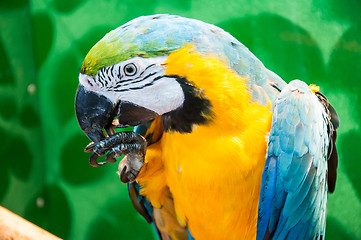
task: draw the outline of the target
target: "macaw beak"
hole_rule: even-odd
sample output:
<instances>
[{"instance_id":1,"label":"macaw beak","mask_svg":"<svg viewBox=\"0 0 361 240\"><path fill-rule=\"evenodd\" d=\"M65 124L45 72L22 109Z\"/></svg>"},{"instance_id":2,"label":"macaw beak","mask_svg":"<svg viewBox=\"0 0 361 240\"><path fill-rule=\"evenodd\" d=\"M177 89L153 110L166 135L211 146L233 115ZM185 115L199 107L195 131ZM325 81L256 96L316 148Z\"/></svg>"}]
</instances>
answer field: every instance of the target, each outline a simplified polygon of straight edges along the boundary
<instances>
[{"instance_id":1,"label":"macaw beak","mask_svg":"<svg viewBox=\"0 0 361 240\"><path fill-rule=\"evenodd\" d=\"M94 142L98 142L105 139L106 135L102 129L111 126L115 113L116 104L104 96L88 90L83 86L79 84L76 95L75 102L75 106L76 116L79 124L81 128L90 140Z\"/></svg>"},{"instance_id":2,"label":"macaw beak","mask_svg":"<svg viewBox=\"0 0 361 240\"><path fill-rule=\"evenodd\" d=\"M106 138L104 130L109 134L109 129L123 127L136 126L152 120L158 116L156 112L127 101L122 101L114 102L104 96L92 91L87 90L83 85L79 84L76 95L75 102L76 117L81 128L90 140L94 142L98 142ZM117 125L114 125L113 119L117 116Z\"/></svg>"}]
</instances>

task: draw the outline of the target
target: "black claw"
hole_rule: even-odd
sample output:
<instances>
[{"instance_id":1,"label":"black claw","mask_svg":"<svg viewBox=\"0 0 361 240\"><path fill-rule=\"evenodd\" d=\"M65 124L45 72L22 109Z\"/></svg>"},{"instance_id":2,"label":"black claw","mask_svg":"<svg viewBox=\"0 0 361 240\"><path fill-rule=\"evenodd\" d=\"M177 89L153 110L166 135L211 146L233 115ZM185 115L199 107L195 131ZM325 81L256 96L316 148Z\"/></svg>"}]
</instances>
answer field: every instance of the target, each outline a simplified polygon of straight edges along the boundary
<instances>
[{"instance_id":1,"label":"black claw","mask_svg":"<svg viewBox=\"0 0 361 240\"><path fill-rule=\"evenodd\" d=\"M84 150L84 151L89 153L93 151L94 148L97 144L93 142L92 142L88 144Z\"/></svg>"},{"instance_id":2,"label":"black claw","mask_svg":"<svg viewBox=\"0 0 361 240\"><path fill-rule=\"evenodd\" d=\"M109 150L103 147L99 144L93 149L93 152L98 153L96 154L100 157L105 155L104 154Z\"/></svg>"},{"instance_id":3,"label":"black claw","mask_svg":"<svg viewBox=\"0 0 361 240\"><path fill-rule=\"evenodd\" d=\"M138 156L133 159L128 167L123 168L120 178L121 178L122 182L126 182L133 181L136 177L139 172L139 164L143 164L147 145L147 143L144 137L134 132L124 132L114 133L114 131L108 128L107 132L109 136L105 139L95 143L90 143L85 149L86 152L92 152L89 161L90 165L94 167L102 166L106 163L114 163L117 161L115 157L121 157L121 155ZM107 151L108 153L105 158L107 160L99 163L96 159L106 154Z\"/></svg>"},{"instance_id":4,"label":"black claw","mask_svg":"<svg viewBox=\"0 0 361 240\"><path fill-rule=\"evenodd\" d=\"M114 150L112 149L106 156L106 161L109 163L115 163L117 161L114 156L116 155L114 154L116 154Z\"/></svg>"},{"instance_id":5,"label":"black claw","mask_svg":"<svg viewBox=\"0 0 361 240\"><path fill-rule=\"evenodd\" d=\"M128 178L127 178L125 173L127 169L127 165L126 167L125 165L120 174L120 180L124 183L128 183L129 182Z\"/></svg>"},{"instance_id":6,"label":"black claw","mask_svg":"<svg viewBox=\"0 0 361 240\"><path fill-rule=\"evenodd\" d=\"M94 167L98 167L103 165L107 163L103 161L104 162L97 162L98 155L94 152L93 152L90 157L89 161L90 165Z\"/></svg>"},{"instance_id":7,"label":"black claw","mask_svg":"<svg viewBox=\"0 0 361 240\"><path fill-rule=\"evenodd\" d=\"M108 135L109 136L111 136L117 133L116 132L114 129L115 128L110 127L109 128L105 128L105 130Z\"/></svg>"},{"instance_id":8,"label":"black claw","mask_svg":"<svg viewBox=\"0 0 361 240\"><path fill-rule=\"evenodd\" d=\"M124 154L121 149L121 146L124 144L121 144L117 146L112 149L115 153L115 157L119 157L118 158L122 156Z\"/></svg>"}]
</instances>

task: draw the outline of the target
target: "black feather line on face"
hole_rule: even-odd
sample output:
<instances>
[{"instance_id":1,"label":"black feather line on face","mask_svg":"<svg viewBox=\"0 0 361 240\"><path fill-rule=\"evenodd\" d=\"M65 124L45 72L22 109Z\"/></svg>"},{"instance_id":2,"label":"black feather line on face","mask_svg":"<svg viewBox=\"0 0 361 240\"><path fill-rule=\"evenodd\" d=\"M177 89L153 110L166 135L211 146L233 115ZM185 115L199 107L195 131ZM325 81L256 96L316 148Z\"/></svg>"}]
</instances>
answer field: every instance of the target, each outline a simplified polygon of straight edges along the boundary
<instances>
[{"instance_id":1,"label":"black feather line on face","mask_svg":"<svg viewBox=\"0 0 361 240\"><path fill-rule=\"evenodd\" d=\"M184 101L182 105L177 109L163 115L162 116L163 127L164 131L177 131L183 133L188 133L192 132L193 125L201 125L209 123L211 120L213 115L211 109L212 106L210 102L199 89L182 77L171 75L169 77L175 78L180 85L184 93Z\"/></svg>"}]
</instances>

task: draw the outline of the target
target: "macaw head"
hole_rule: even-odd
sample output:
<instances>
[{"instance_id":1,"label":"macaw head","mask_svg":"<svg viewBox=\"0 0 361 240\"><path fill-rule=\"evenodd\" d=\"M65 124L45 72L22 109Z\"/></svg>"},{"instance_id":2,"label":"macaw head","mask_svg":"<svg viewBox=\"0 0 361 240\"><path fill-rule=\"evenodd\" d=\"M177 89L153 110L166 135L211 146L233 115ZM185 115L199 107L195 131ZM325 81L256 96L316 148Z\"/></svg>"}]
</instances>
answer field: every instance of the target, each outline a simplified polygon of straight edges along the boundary
<instances>
[{"instance_id":1,"label":"macaw head","mask_svg":"<svg viewBox=\"0 0 361 240\"><path fill-rule=\"evenodd\" d=\"M139 17L105 35L90 51L87 55L80 70L79 81L75 104L77 118L81 128L92 141L97 142L105 138L104 129L107 133L114 127L136 126L147 122L161 115L164 130L173 130L181 132L191 132L193 127L198 124L205 124L212 118L213 110L213 104L202 86L197 81L197 77L191 78L184 73L194 68L195 63L182 61L182 55L196 50L199 57L203 54L210 54L230 68L238 68L239 72L246 71L250 61L254 65L254 57L245 47L229 34L217 27L200 21L176 16L164 15L155 15L153 16ZM193 72L193 76L197 75L204 79L212 66L203 66L197 73ZM214 88L211 83L207 88ZM219 82L223 79L213 81Z\"/></svg>"}]
</instances>

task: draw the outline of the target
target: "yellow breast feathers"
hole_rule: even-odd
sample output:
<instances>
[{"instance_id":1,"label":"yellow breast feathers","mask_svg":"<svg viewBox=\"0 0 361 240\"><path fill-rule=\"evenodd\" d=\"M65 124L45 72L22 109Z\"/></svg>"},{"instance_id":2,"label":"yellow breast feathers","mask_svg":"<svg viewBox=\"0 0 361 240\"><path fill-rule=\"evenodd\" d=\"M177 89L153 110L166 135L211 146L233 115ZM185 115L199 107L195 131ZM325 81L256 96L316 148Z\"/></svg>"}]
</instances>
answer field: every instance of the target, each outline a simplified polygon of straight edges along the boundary
<instances>
[{"instance_id":1,"label":"yellow breast feathers","mask_svg":"<svg viewBox=\"0 0 361 240\"><path fill-rule=\"evenodd\" d=\"M247 79L243 79L225 64L211 55L201 55L192 47L185 47L175 52L171 53L166 61L166 74L175 75L186 78L189 83L194 85L211 103L212 116L208 124L194 126L191 133L168 132L164 133L160 141L148 148L146 155L146 164L137 181L143 186L142 193L149 199L155 208L160 208L164 202L169 190L173 197L176 216L181 224L188 227L195 239L256 239L257 212L262 172L264 167L267 144L266 137L270 129L272 113L270 106L263 106L252 101L246 83Z\"/></svg>"}]
</instances>

